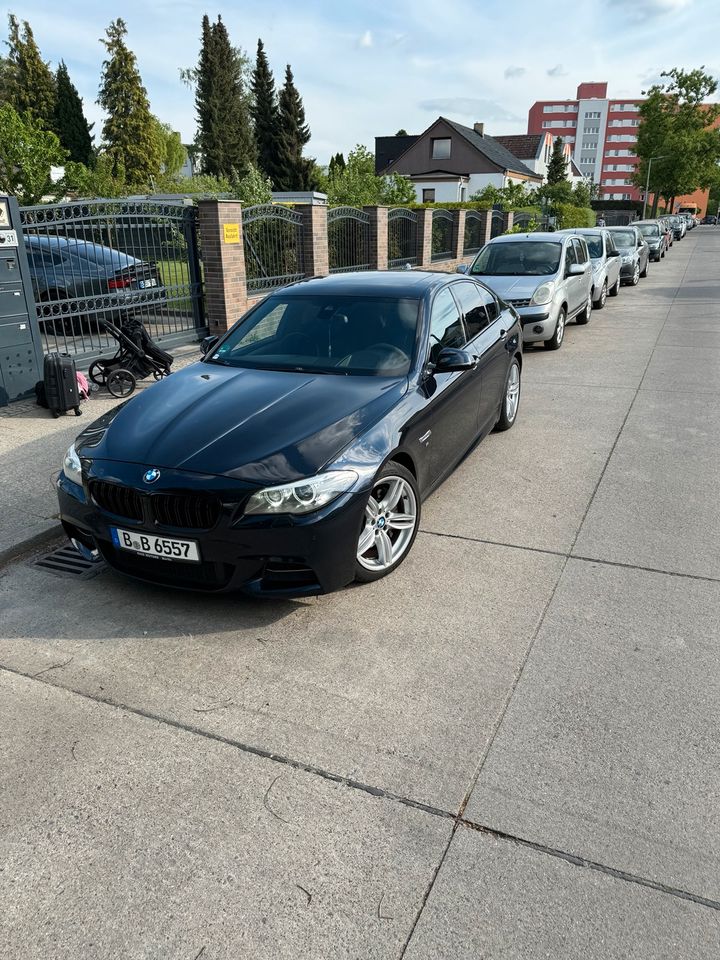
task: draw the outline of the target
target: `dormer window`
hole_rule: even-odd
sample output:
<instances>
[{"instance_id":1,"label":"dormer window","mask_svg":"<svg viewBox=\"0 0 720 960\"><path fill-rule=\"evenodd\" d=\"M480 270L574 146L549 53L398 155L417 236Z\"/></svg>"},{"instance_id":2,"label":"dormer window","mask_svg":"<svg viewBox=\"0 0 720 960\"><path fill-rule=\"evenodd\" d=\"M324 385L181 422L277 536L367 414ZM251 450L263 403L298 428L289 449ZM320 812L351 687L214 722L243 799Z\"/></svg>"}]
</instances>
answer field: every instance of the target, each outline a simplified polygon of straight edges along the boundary
<instances>
[{"instance_id":1,"label":"dormer window","mask_svg":"<svg viewBox=\"0 0 720 960\"><path fill-rule=\"evenodd\" d=\"M448 159L451 155L451 138L432 138L432 159Z\"/></svg>"}]
</instances>

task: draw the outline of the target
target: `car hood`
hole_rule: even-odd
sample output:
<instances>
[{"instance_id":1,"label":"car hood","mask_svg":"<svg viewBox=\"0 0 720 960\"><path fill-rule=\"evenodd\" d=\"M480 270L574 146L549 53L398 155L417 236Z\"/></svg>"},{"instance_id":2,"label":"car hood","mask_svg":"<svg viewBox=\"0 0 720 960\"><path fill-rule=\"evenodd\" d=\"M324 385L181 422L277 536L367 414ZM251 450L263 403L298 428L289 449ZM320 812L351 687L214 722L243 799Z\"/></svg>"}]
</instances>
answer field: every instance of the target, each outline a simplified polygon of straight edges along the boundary
<instances>
[{"instance_id":1,"label":"car hood","mask_svg":"<svg viewBox=\"0 0 720 960\"><path fill-rule=\"evenodd\" d=\"M280 483L313 475L335 459L358 436L384 416L407 390L407 379L326 375L233 368L198 362L166 378L101 418L79 437L76 445L81 454L95 459L137 463L227 477L265 484Z\"/></svg>"},{"instance_id":2,"label":"car hood","mask_svg":"<svg viewBox=\"0 0 720 960\"><path fill-rule=\"evenodd\" d=\"M535 291L541 284L556 280L558 276L553 274L548 276L489 276L479 275L479 279L493 290L497 295L506 300L531 298Z\"/></svg>"}]
</instances>

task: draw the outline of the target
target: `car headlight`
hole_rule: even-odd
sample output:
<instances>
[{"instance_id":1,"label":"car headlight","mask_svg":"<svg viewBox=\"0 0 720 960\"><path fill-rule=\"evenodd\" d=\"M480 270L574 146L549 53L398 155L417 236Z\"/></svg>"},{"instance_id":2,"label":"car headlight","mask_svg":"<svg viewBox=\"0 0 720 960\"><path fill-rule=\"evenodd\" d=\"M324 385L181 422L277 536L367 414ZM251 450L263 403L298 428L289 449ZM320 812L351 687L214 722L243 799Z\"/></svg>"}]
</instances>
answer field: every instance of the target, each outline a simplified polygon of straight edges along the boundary
<instances>
[{"instance_id":1,"label":"car headlight","mask_svg":"<svg viewBox=\"0 0 720 960\"><path fill-rule=\"evenodd\" d=\"M540 305L544 305L550 303L552 300L554 292L554 285L550 282L546 282L537 287L531 299L531 304Z\"/></svg>"},{"instance_id":2,"label":"car headlight","mask_svg":"<svg viewBox=\"0 0 720 960\"><path fill-rule=\"evenodd\" d=\"M76 451L73 443L66 453L63 462L63 472L68 479L82 487L82 480L81 463Z\"/></svg>"},{"instance_id":3,"label":"car headlight","mask_svg":"<svg viewBox=\"0 0 720 960\"><path fill-rule=\"evenodd\" d=\"M354 471L330 471L286 485L265 488L253 494L250 498L245 509L245 514L260 515L269 515L287 514L300 515L312 512L326 505L351 488L359 477Z\"/></svg>"},{"instance_id":4,"label":"car headlight","mask_svg":"<svg viewBox=\"0 0 720 960\"><path fill-rule=\"evenodd\" d=\"M627 254L623 254L621 258L622 262L625 263L630 263L632 262L634 258L634 254L633 253L629 253Z\"/></svg>"}]
</instances>

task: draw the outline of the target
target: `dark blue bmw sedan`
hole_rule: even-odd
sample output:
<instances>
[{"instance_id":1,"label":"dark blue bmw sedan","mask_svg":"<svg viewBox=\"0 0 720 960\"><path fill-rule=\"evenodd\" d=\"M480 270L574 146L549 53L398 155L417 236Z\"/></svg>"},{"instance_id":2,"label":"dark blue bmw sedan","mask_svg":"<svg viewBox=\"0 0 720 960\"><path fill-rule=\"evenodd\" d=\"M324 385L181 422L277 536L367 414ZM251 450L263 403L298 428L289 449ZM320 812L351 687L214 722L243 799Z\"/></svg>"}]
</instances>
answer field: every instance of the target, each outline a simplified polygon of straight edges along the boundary
<instances>
[{"instance_id":1,"label":"dark blue bmw sedan","mask_svg":"<svg viewBox=\"0 0 720 960\"><path fill-rule=\"evenodd\" d=\"M81 550L99 552L113 569L140 579L169 586L209 591L240 589L257 595L294 596L332 591L355 580L368 582L389 574L408 556L419 526L422 500L450 473L470 448L492 429L510 429L518 414L522 363L521 329L516 312L475 279L447 274L409 271L347 274L303 281L278 291L255 306L222 338L206 340L204 358L112 410L85 430L66 454L58 485L62 522L67 533Z\"/></svg>"}]
</instances>

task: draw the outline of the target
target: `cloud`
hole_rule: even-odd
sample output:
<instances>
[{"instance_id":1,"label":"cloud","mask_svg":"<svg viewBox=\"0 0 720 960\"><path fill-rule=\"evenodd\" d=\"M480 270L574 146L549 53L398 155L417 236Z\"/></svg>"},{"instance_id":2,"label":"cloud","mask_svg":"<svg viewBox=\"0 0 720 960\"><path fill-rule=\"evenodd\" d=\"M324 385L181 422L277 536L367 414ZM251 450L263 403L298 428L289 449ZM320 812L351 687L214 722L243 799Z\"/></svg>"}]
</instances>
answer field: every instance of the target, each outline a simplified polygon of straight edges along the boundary
<instances>
[{"instance_id":1,"label":"cloud","mask_svg":"<svg viewBox=\"0 0 720 960\"><path fill-rule=\"evenodd\" d=\"M493 101L481 99L459 97L457 98L444 98L422 101L418 105L421 110L428 112L440 114L452 114L470 118L476 121L494 121L517 122L521 119Z\"/></svg>"},{"instance_id":2,"label":"cloud","mask_svg":"<svg viewBox=\"0 0 720 960\"><path fill-rule=\"evenodd\" d=\"M568 72L564 68L562 64L558 64L554 67L546 70L547 76L555 78L556 77L563 77L568 75Z\"/></svg>"},{"instance_id":3,"label":"cloud","mask_svg":"<svg viewBox=\"0 0 720 960\"><path fill-rule=\"evenodd\" d=\"M511 65L506 68L504 72L505 78L515 78L523 76L527 72L525 68Z\"/></svg>"},{"instance_id":4,"label":"cloud","mask_svg":"<svg viewBox=\"0 0 720 960\"><path fill-rule=\"evenodd\" d=\"M636 23L643 23L649 19L660 18L670 14L676 14L691 7L695 0L633 0L632 4L624 0L605 0L610 8L617 9L628 19Z\"/></svg>"},{"instance_id":5,"label":"cloud","mask_svg":"<svg viewBox=\"0 0 720 960\"><path fill-rule=\"evenodd\" d=\"M372 47L373 43L373 38L372 34L370 30L366 30L359 39L358 43L361 48L367 48Z\"/></svg>"}]
</instances>

